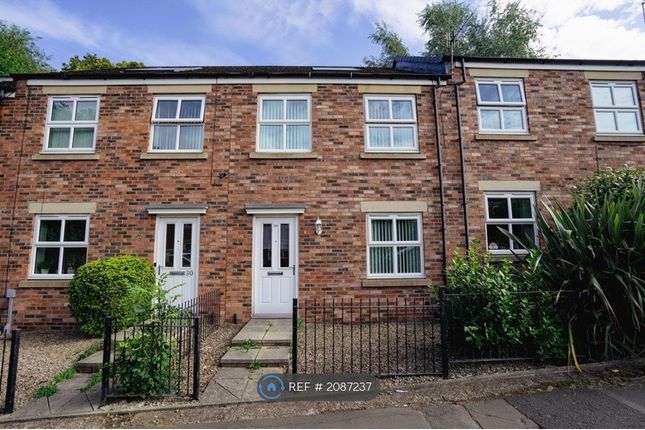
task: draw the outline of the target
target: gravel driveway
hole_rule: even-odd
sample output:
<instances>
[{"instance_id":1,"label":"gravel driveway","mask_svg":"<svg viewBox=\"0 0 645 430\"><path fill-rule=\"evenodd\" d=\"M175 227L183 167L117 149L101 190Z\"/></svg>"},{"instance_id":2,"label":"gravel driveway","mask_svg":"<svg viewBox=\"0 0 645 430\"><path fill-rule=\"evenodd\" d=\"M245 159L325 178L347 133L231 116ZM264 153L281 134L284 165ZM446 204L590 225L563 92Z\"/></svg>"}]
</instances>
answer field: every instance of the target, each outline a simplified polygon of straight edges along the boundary
<instances>
[{"instance_id":1,"label":"gravel driveway","mask_svg":"<svg viewBox=\"0 0 645 430\"><path fill-rule=\"evenodd\" d=\"M21 336L16 389L15 408L17 410L31 400L37 388L48 382L57 374L67 368L75 362L79 354L99 340L88 337L78 332L72 331L38 332L22 331Z\"/></svg>"}]
</instances>

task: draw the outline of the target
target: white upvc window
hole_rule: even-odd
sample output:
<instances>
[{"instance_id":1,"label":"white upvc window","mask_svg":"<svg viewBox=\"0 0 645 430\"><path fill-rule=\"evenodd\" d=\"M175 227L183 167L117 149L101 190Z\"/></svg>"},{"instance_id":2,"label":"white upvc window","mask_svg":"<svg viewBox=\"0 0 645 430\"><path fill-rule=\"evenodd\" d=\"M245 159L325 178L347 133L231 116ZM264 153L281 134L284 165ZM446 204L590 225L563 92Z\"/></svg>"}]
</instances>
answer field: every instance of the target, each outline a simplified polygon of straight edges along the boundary
<instances>
[{"instance_id":1,"label":"white upvc window","mask_svg":"<svg viewBox=\"0 0 645 430\"><path fill-rule=\"evenodd\" d=\"M203 152L203 144L204 114L205 96L160 96L154 97L150 144L150 150L156 152Z\"/></svg>"},{"instance_id":2,"label":"white upvc window","mask_svg":"<svg viewBox=\"0 0 645 430\"><path fill-rule=\"evenodd\" d=\"M514 192L510 193L498 192L485 193L486 229L487 250L493 254L524 254L529 252L519 244L507 237L501 230L505 230L510 232L525 243L537 243L538 233L536 225L535 202L535 195L531 192Z\"/></svg>"},{"instance_id":3,"label":"white upvc window","mask_svg":"<svg viewBox=\"0 0 645 430\"><path fill-rule=\"evenodd\" d=\"M369 278L413 278L424 277L422 227L422 214L369 214L367 218L368 239L367 262L367 272Z\"/></svg>"},{"instance_id":4,"label":"white upvc window","mask_svg":"<svg viewBox=\"0 0 645 430\"><path fill-rule=\"evenodd\" d=\"M89 215L38 215L35 220L35 225L31 269L31 277L50 277L71 278L77 268L86 263L87 257L89 230Z\"/></svg>"},{"instance_id":5,"label":"white upvc window","mask_svg":"<svg viewBox=\"0 0 645 430\"><path fill-rule=\"evenodd\" d=\"M597 133L606 134L642 134L643 130L636 86L634 82L622 81L611 82L603 81L591 81L592 96L596 128Z\"/></svg>"},{"instance_id":6,"label":"white upvc window","mask_svg":"<svg viewBox=\"0 0 645 430\"><path fill-rule=\"evenodd\" d=\"M528 133L526 104L522 79L477 79L476 83L479 123L479 131L485 133Z\"/></svg>"},{"instance_id":7,"label":"white upvc window","mask_svg":"<svg viewBox=\"0 0 645 430\"><path fill-rule=\"evenodd\" d=\"M257 152L311 152L312 148L311 103L311 95L306 94L282 95L273 94L269 95L259 95L258 103Z\"/></svg>"},{"instance_id":8,"label":"white upvc window","mask_svg":"<svg viewBox=\"0 0 645 430\"><path fill-rule=\"evenodd\" d=\"M98 119L99 97L95 96L51 96L48 103L45 140L43 150L47 152L94 152L95 148Z\"/></svg>"},{"instance_id":9,"label":"white upvc window","mask_svg":"<svg viewBox=\"0 0 645 430\"><path fill-rule=\"evenodd\" d=\"M403 95L399 96L375 95L368 95L364 97L365 113L365 131L366 151L371 152L418 152L418 147L416 100L414 96Z\"/></svg>"}]
</instances>

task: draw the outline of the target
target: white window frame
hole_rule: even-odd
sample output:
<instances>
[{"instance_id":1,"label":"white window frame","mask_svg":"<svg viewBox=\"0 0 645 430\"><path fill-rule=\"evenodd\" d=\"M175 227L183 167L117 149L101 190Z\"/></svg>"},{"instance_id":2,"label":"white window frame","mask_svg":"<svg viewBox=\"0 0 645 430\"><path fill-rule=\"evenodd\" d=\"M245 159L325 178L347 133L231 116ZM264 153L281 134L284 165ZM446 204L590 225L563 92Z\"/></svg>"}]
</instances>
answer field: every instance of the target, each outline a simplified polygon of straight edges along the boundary
<instances>
[{"instance_id":1,"label":"white window frame","mask_svg":"<svg viewBox=\"0 0 645 430\"><path fill-rule=\"evenodd\" d=\"M62 267L63 261L64 248L73 247L86 247L86 263L89 244L90 215L66 214L62 214L50 215L44 214L35 216L32 246L32 250L30 262L29 277L41 279L42 278L70 279L75 275L64 273L64 268ZM59 248L59 257L57 273L42 274L38 273L35 266L37 250L39 248ZM39 242L40 223L44 220L61 220L61 240L56 242ZM84 241L64 242L65 224L67 220L84 220L86 223L85 236Z\"/></svg>"},{"instance_id":2,"label":"white window frame","mask_svg":"<svg viewBox=\"0 0 645 430\"><path fill-rule=\"evenodd\" d=\"M100 96L68 95L62 95L60 96L50 96L48 102L45 132L45 137L43 145L43 152L70 153L94 153L96 146L98 123L100 104ZM70 128L70 136L67 148L49 148L50 128ZM51 118L53 111L53 103L56 101L73 101L72 119L68 121L52 120ZM93 128L93 139L91 148L73 148L72 145L75 128ZM96 116L94 120L75 120L77 105L78 101L96 101Z\"/></svg>"},{"instance_id":3,"label":"white window frame","mask_svg":"<svg viewBox=\"0 0 645 430\"><path fill-rule=\"evenodd\" d=\"M365 152L374 152L397 153L401 152L410 153L419 153L418 134L418 128L416 102L416 97L413 95L387 95L371 94L364 96L364 112L365 124L364 128L365 140ZM390 134L390 144L393 145L393 129L400 125L413 126L413 131L414 147L410 148L402 148L391 146L388 148L374 148L370 146L369 130L370 126L388 127ZM390 119L373 119L369 117L369 111L368 102L372 100L388 100ZM392 119L392 101L411 101L413 119Z\"/></svg>"},{"instance_id":4,"label":"white window frame","mask_svg":"<svg viewBox=\"0 0 645 430\"><path fill-rule=\"evenodd\" d=\"M422 213L371 213L366 216L367 226L367 243L366 250L367 272L367 278L373 279L392 278L425 278L424 255L423 230ZM395 248L393 255L393 266L394 272L390 274L382 273L372 274L370 271L371 264L370 257L370 247L391 247ZM419 246L420 250L420 272L416 273L398 273L398 261L396 249L400 246ZM409 220L412 219L417 221L418 237L418 241L396 241L396 220L403 219ZM393 228L393 241L382 242L372 240L372 220L392 220Z\"/></svg>"},{"instance_id":5,"label":"white window frame","mask_svg":"<svg viewBox=\"0 0 645 430\"><path fill-rule=\"evenodd\" d=\"M528 254L529 250L520 248L515 248L513 240L509 239L509 243L510 249L489 250L488 227L489 224L507 224L510 233L512 224L527 224L532 223L534 227L534 243L538 245L539 234L536 219L535 192L489 192L484 193L485 213L485 226L484 233L486 237L486 248L490 254L501 255ZM530 198L532 218L512 218L512 210L511 201L514 198ZM511 218L490 218L489 213L489 198L506 198L508 207L509 214Z\"/></svg>"},{"instance_id":6,"label":"white window frame","mask_svg":"<svg viewBox=\"0 0 645 430\"><path fill-rule=\"evenodd\" d=\"M313 146L312 108L312 99L311 94L258 94L257 109L256 140L256 151L264 153L311 153ZM283 136L282 149L264 149L260 147L260 125L283 125ZM309 125L309 149L287 149L287 125ZM305 100L307 103L307 120L286 120L286 100ZM283 101L283 110L285 118L276 120L262 120L262 109L264 100L278 100Z\"/></svg>"},{"instance_id":7,"label":"white window frame","mask_svg":"<svg viewBox=\"0 0 645 430\"><path fill-rule=\"evenodd\" d=\"M604 135L643 135L642 113L639 102L638 90L634 81L595 81L590 81L592 101L594 114L594 119L596 127L596 133ZM601 112L613 114L616 126L618 125L616 118L616 113L621 112L625 112L636 113L638 131L608 131L606 130L602 131L598 129L597 114ZM593 91L594 87L598 88L605 87L610 89L612 100L614 99L614 87L629 87L632 93L633 98L635 101L635 105L624 106L612 104L613 105L602 105L596 104Z\"/></svg>"},{"instance_id":8,"label":"white window frame","mask_svg":"<svg viewBox=\"0 0 645 430\"><path fill-rule=\"evenodd\" d=\"M204 150L204 121L205 101L206 97L203 95L167 95L163 96L155 96L153 102L149 143L149 151L157 153L202 153ZM197 149L179 149L180 131L181 125L202 125L202 137L201 148ZM175 125L177 129L175 144L175 149L153 149L155 125ZM181 102L185 100L190 101L201 100L201 110L199 118L179 118L179 114L181 106ZM177 101L177 108L175 118L163 118L159 119L155 118L157 107L159 101Z\"/></svg>"},{"instance_id":9,"label":"white window frame","mask_svg":"<svg viewBox=\"0 0 645 430\"><path fill-rule=\"evenodd\" d=\"M479 126L480 133L497 134L524 134L528 133L528 125L525 92L522 79L475 79L476 87L477 107ZM493 84L497 86L498 94L502 97L501 84L519 84L522 102L505 102L500 100L499 102L482 101L480 95L479 84ZM508 110L515 111L521 108L523 127L522 129L506 129L504 126L504 119L503 112ZM501 128L497 129L483 128L482 116L481 115L482 111L497 111L500 117Z\"/></svg>"}]
</instances>

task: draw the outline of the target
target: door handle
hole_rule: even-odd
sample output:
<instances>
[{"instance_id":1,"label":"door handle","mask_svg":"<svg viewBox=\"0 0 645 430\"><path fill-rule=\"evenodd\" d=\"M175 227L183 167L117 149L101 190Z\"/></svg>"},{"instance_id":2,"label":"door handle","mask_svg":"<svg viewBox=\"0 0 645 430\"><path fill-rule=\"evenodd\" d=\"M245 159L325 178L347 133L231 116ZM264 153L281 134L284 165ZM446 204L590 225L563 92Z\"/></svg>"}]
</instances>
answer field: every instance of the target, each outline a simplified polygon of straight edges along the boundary
<instances>
[{"instance_id":1,"label":"door handle","mask_svg":"<svg viewBox=\"0 0 645 430\"><path fill-rule=\"evenodd\" d=\"M282 276L283 274L283 272L281 271L279 272L268 272L268 276Z\"/></svg>"},{"instance_id":2,"label":"door handle","mask_svg":"<svg viewBox=\"0 0 645 430\"><path fill-rule=\"evenodd\" d=\"M296 267L295 265L291 265L293 266L289 266L291 267L293 276L297 275L296 274Z\"/></svg>"}]
</instances>

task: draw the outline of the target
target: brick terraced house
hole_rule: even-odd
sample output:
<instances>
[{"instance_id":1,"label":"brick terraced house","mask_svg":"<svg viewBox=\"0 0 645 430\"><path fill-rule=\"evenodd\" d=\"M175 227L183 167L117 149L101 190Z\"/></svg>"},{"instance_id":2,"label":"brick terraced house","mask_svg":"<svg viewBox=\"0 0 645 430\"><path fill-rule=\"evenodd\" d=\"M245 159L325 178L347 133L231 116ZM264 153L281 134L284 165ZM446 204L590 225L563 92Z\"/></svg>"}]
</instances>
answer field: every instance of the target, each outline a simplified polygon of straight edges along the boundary
<instances>
[{"instance_id":1,"label":"brick terraced house","mask_svg":"<svg viewBox=\"0 0 645 430\"><path fill-rule=\"evenodd\" d=\"M499 226L538 241L534 212L544 198L566 198L567 192L583 178L609 166L645 165L642 100L645 96L645 62L625 61L459 58L454 61L407 57L397 59L392 68L334 67L179 67L20 75L0 79L0 150L0 270L4 289L16 289L15 316L19 327L58 328L75 324L67 306L67 285L76 268L87 261L119 254L137 254L149 260L187 300L213 288L223 293L225 317L246 320L252 316L290 316L292 298L412 297L427 294L427 286L443 284L443 271L453 252L477 238L497 258L510 258L523 251L499 232Z\"/></svg>"}]
</instances>

